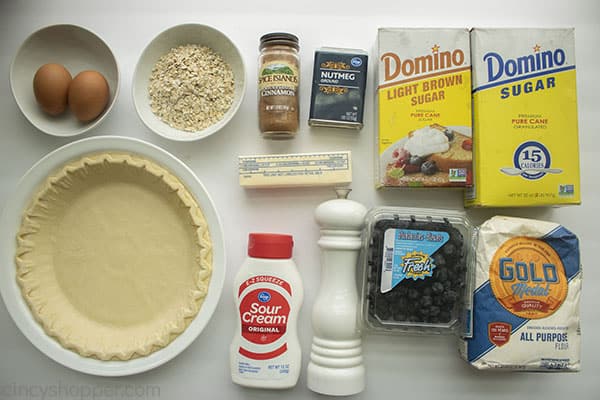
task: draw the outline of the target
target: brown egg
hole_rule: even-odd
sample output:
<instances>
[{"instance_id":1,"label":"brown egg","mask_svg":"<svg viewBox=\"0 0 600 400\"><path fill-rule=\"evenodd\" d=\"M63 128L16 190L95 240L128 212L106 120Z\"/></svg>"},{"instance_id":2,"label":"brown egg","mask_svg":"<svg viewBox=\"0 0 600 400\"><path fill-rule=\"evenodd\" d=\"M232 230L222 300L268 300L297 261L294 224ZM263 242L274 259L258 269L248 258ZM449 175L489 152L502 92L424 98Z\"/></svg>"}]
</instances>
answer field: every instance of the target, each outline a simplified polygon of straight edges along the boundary
<instances>
[{"instance_id":1,"label":"brown egg","mask_svg":"<svg viewBox=\"0 0 600 400\"><path fill-rule=\"evenodd\" d=\"M34 77L33 84L34 93L36 100L44 112L54 116L58 115L65 111L67 104L69 86L72 80L71 74L65 67L59 64L51 63L42 66L38 69Z\"/></svg>"},{"instance_id":2,"label":"brown egg","mask_svg":"<svg viewBox=\"0 0 600 400\"><path fill-rule=\"evenodd\" d=\"M108 84L103 75L96 71L89 70L81 72L73 78L68 91L68 102L70 110L73 112L77 119L83 122L88 122L98 117L106 107L110 97Z\"/></svg>"}]
</instances>

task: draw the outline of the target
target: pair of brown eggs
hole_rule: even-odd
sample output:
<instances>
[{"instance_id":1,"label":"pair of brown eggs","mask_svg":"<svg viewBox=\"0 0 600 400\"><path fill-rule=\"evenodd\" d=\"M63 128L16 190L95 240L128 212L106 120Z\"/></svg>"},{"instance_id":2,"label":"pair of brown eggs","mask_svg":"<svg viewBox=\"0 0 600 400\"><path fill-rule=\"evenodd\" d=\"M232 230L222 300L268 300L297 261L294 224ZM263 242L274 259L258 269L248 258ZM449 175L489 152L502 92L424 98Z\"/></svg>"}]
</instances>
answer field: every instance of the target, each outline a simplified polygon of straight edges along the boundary
<instances>
[{"instance_id":1,"label":"pair of brown eggs","mask_svg":"<svg viewBox=\"0 0 600 400\"><path fill-rule=\"evenodd\" d=\"M88 122L95 119L103 112L107 105L110 97L108 84L104 76L96 71L89 70L80 72L73 79L70 73L63 65L51 63L42 66L38 69L34 77L33 84L34 94L37 102L43 111L54 116L62 114L68 107L78 120L82 122Z\"/></svg>"}]
</instances>

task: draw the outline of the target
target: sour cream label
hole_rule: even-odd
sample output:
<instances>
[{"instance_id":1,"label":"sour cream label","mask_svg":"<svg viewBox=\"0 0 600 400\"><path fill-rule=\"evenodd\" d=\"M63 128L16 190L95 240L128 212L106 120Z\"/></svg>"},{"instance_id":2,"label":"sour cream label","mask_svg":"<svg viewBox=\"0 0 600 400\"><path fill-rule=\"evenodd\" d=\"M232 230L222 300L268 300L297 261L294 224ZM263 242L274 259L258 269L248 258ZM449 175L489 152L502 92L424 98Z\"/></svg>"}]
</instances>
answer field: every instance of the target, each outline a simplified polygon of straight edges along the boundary
<instances>
[{"instance_id":1,"label":"sour cream label","mask_svg":"<svg viewBox=\"0 0 600 400\"><path fill-rule=\"evenodd\" d=\"M256 344L267 344L272 343L279 339L286 331L290 308L288 301L279 292L269 289L257 289L249 292L245 295L240 304L239 310L242 323L242 336L249 341Z\"/></svg>"},{"instance_id":2,"label":"sour cream label","mask_svg":"<svg viewBox=\"0 0 600 400\"><path fill-rule=\"evenodd\" d=\"M241 329L242 343L239 349L239 353L250 359L259 360L266 360L278 357L287 350L286 335L291 310L290 303L292 292L291 284L280 278L267 275L258 275L243 281L238 290L239 306L238 310L241 323Z\"/></svg>"}]
</instances>

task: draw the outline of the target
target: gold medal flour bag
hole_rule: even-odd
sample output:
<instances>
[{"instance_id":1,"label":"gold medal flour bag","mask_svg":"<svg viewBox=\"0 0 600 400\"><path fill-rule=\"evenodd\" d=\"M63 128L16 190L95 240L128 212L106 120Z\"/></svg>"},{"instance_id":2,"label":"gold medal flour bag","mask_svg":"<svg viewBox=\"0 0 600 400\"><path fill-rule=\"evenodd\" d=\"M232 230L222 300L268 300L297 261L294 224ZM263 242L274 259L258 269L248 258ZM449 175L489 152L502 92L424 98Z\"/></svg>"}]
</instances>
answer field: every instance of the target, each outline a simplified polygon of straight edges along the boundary
<instances>
[{"instance_id":1,"label":"gold medal flour bag","mask_svg":"<svg viewBox=\"0 0 600 400\"><path fill-rule=\"evenodd\" d=\"M524 371L578 371L580 367L580 350L581 340L579 310L582 277L578 238L559 224L528 219L496 216L487 221L478 228L476 243L476 256L471 310L472 336L462 341L461 354L476 369L498 369Z\"/></svg>"}]
</instances>

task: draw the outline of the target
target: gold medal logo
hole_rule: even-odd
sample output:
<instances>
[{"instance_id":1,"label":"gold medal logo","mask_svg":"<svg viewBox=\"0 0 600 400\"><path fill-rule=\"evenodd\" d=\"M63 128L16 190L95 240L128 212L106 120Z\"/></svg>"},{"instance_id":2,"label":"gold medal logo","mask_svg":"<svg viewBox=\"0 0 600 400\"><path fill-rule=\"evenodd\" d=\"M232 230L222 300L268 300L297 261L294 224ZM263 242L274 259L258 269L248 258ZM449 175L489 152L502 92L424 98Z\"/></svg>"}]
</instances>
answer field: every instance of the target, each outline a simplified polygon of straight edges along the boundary
<instances>
[{"instance_id":1,"label":"gold medal logo","mask_svg":"<svg viewBox=\"0 0 600 400\"><path fill-rule=\"evenodd\" d=\"M501 245L494 255L490 268L490 282L494 295L503 307L513 314L523 318L532 319L544 318L554 313L565 300L568 289L568 285L563 264L555 250L548 244L540 240L527 237L516 237L508 240Z\"/></svg>"}]
</instances>

